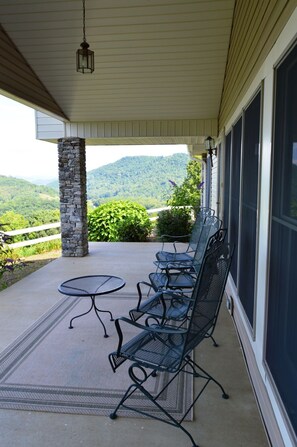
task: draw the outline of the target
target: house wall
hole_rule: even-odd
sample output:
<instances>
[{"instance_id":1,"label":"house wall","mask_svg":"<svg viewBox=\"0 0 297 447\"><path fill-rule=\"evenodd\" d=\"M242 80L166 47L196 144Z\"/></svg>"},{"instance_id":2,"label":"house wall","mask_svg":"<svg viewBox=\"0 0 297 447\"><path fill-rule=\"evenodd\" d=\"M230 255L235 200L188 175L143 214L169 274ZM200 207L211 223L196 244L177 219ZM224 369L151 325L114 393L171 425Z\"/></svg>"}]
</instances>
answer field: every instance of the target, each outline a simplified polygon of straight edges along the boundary
<instances>
[{"instance_id":1,"label":"house wall","mask_svg":"<svg viewBox=\"0 0 297 447\"><path fill-rule=\"evenodd\" d=\"M230 130L259 88L262 87L262 112L261 151L259 185L258 232L256 280L256 292L254 330L252 330L238 296L236 288L231 278L228 283L227 292L234 300L234 311L233 315L245 353L249 371L266 427L273 446L278 447L291 447L296 446L296 440L291 430L281 403L278 397L265 365L265 341L267 310L267 278L269 255L269 233L271 181L273 123L274 87L274 68L297 38L297 2L288 1L270 2L245 2L239 1L236 6L235 21L233 28L233 38L237 39L241 29L243 36L250 30L251 17L262 8L262 3L267 6L267 12L274 3L275 11L270 13L271 21L274 16L275 27L272 22L265 24L268 28L262 33L268 37L259 39L259 50L250 39L250 47L247 42L236 48L231 42L230 55L220 117L220 140L224 152L224 137ZM243 54L250 63L236 67L235 52ZM251 9L248 13L245 9L243 3L251 3ZM224 178L222 178L220 189L224 189ZM244 65L250 67L244 75ZM253 36L257 41L259 36L255 32ZM235 88L231 91L232 78ZM245 23L243 19L245 13L247 18ZM220 165L220 175L224 171ZM287 21L281 32L280 28ZM238 79L235 83L236 73ZM211 206L216 207L213 202ZM253 52L248 50L253 48Z\"/></svg>"},{"instance_id":2,"label":"house wall","mask_svg":"<svg viewBox=\"0 0 297 447\"><path fill-rule=\"evenodd\" d=\"M232 30L222 98L219 117L219 128L221 129L234 113L234 109L238 106L247 92L251 83L263 65L264 61L274 45L280 33L290 17L297 4L296 0L237 0L235 6Z\"/></svg>"}]
</instances>

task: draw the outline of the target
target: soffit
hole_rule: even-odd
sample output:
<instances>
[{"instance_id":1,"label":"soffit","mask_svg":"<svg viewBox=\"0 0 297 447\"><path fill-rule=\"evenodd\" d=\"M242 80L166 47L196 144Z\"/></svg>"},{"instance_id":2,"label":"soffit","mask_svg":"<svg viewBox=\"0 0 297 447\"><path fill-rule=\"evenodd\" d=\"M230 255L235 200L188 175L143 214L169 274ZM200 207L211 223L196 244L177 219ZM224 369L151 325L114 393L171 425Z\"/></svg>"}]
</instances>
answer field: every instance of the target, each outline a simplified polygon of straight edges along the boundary
<instances>
[{"instance_id":1,"label":"soffit","mask_svg":"<svg viewBox=\"0 0 297 447\"><path fill-rule=\"evenodd\" d=\"M86 0L86 38L95 54L95 70L93 74L83 75L75 70L75 53L82 40L82 0L0 0L0 16L3 27L20 52L69 120L77 122L91 122L103 120L201 119L218 117L228 49L234 4L234 0L160 0Z\"/></svg>"}]
</instances>

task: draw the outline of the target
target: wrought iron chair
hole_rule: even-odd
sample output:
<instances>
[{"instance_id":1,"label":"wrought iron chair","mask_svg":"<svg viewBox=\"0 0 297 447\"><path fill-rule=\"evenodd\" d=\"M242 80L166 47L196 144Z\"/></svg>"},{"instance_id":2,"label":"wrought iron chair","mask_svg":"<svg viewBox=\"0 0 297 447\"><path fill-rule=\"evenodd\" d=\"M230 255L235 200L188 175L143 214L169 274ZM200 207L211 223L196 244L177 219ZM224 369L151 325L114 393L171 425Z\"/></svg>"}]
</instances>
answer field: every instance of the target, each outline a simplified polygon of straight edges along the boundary
<instances>
[{"instance_id":1,"label":"wrought iron chair","mask_svg":"<svg viewBox=\"0 0 297 447\"><path fill-rule=\"evenodd\" d=\"M118 349L109 355L109 361L114 372L127 360L133 362L130 366L128 372L132 382L115 409L110 415L110 419L115 419L120 408L122 407L153 418L181 429L192 442L193 447L198 447L189 431L181 425L186 416L197 401L210 382L215 383L221 391L224 399L229 397L220 383L193 360L192 352L207 336L212 327L216 324L218 312L221 304L233 252L229 245L221 244L205 256L200 274L196 282L192 297L193 302L190 319L186 327L177 327L173 325L152 324L151 326L140 324L124 317L117 319L115 323L119 338ZM163 408L158 398L181 373L191 374L202 382L202 387L182 417L178 419ZM154 376L163 373L171 373L170 378L156 396L149 392L146 385L149 378ZM137 391L151 402L153 412L143 410L137 398L132 404L128 399ZM126 324L138 328L140 332L124 344L124 333L121 327ZM154 414L154 409L160 410L158 415Z\"/></svg>"},{"instance_id":2,"label":"wrought iron chair","mask_svg":"<svg viewBox=\"0 0 297 447\"><path fill-rule=\"evenodd\" d=\"M130 318L134 321L137 321L142 316L146 317L146 323L148 322L150 317L154 317L160 324L167 324L170 320L177 321L181 325L189 319L190 312L194 301L194 290L190 296L178 291L168 290L161 290L154 294L148 297L143 294L140 286L144 283L140 281L137 285L139 299L137 306L129 311ZM226 229L220 229L209 239L205 255L206 256L213 251L217 249L224 242L226 234ZM219 346L212 335L215 327L215 323L206 336L212 339L214 346ZM215 319L216 322L217 315Z\"/></svg>"},{"instance_id":3,"label":"wrought iron chair","mask_svg":"<svg viewBox=\"0 0 297 447\"><path fill-rule=\"evenodd\" d=\"M157 264L157 270L149 274L149 280L150 284L155 291L163 289L171 289L176 290L193 289L197 276L199 273L205 252L207 248L209 240L212 236L220 230L222 223L216 216L211 216L206 218L202 226L201 232L194 256L191 261L184 262L168 262L166 263L162 262Z\"/></svg>"},{"instance_id":4,"label":"wrought iron chair","mask_svg":"<svg viewBox=\"0 0 297 447\"><path fill-rule=\"evenodd\" d=\"M156 253L156 257L158 262L162 262L166 263L171 262L183 262L192 261L193 259L200 236L202 228L205 218L214 215L214 210L210 208L205 207L201 207L196 217L192 230L191 234L177 236L169 235L165 234L161 236L161 240L164 239L161 250ZM188 245L187 243L186 249L181 252L178 251L178 243L185 241L188 240ZM165 245L171 239L172 249L174 251L165 251Z\"/></svg>"}]
</instances>

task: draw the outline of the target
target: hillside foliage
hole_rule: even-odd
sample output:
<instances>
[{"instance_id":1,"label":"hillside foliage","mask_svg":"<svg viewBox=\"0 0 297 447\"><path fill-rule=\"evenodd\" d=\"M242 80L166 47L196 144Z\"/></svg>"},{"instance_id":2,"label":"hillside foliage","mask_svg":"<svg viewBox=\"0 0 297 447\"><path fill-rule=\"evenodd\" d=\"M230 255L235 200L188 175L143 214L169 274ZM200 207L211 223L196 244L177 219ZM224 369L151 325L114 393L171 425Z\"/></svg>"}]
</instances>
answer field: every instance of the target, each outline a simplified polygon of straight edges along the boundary
<instances>
[{"instance_id":1,"label":"hillside foliage","mask_svg":"<svg viewBox=\"0 0 297 447\"><path fill-rule=\"evenodd\" d=\"M36 185L28 181L11 177L0 176L0 216L9 211L12 211L23 216L30 221L38 213L43 210L55 210L59 209L59 197L57 191L48 186Z\"/></svg>"},{"instance_id":2,"label":"hillside foliage","mask_svg":"<svg viewBox=\"0 0 297 447\"><path fill-rule=\"evenodd\" d=\"M101 167L88 173L87 179L88 199L92 201L93 205L97 206L101 203L112 200L123 200L128 199L136 201L148 209L165 205L171 194L171 188L169 179L173 179L175 183L181 184L186 176L186 171L189 158L187 154L180 153L169 156L145 156L125 157L115 163Z\"/></svg>"},{"instance_id":3,"label":"hillside foliage","mask_svg":"<svg viewBox=\"0 0 297 447\"><path fill-rule=\"evenodd\" d=\"M171 185L169 179L173 180L177 185L181 185L187 173L187 165L190 160L189 155L182 153L178 153L170 156L141 156L125 157L113 163L98 168L87 173L87 195L91 206L96 207L103 203L113 200L131 200L139 203L148 209L158 207L165 206L172 192ZM57 189L58 187L58 182L53 182L49 185Z\"/></svg>"},{"instance_id":4,"label":"hillside foliage","mask_svg":"<svg viewBox=\"0 0 297 447\"><path fill-rule=\"evenodd\" d=\"M136 202L146 208L151 208L165 206L173 193L177 194L178 188L183 188L183 183L187 177L189 158L187 154L180 153L169 156L147 156L125 157L116 162L91 171L87 173L87 184L88 206L89 212L106 202L126 200ZM11 177L0 176L0 222L4 224L6 231L34 226L59 221L59 198L57 188L59 183L51 183L50 186L36 185L25 180ZM15 241L35 237L33 234L15 237ZM51 234L57 230L47 230L46 234ZM128 228L122 228L122 232L128 232ZM174 192L172 184L177 185Z\"/></svg>"}]
</instances>

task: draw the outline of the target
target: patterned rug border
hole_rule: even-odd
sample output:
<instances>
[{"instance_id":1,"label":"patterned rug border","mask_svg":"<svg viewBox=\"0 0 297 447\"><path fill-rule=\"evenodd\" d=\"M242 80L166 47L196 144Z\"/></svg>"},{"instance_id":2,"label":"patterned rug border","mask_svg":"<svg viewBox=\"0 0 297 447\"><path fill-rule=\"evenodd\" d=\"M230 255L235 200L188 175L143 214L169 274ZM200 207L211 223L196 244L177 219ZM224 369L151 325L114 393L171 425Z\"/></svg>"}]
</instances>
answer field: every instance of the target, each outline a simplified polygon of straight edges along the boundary
<instances>
[{"instance_id":1,"label":"patterned rug border","mask_svg":"<svg viewBox=\"0 0 297 447\"><path fill-rule=\"evenodd\" d=\"M13 384L5 384L5 378L20 366L24 358L27 358L30 354L80 302L79 298L74 300L70 297L62 299L39 319L0 354L0 408L5 409L36 411L44 411L58 413L93 415L108 415L115 407L124 393L125 389L119 391L90 388ZM189 374L180 374L174 382L173 388L168 388L162 399L162 404L175 418L180 418L192 402L193 394L193 377ZM137 407L141 401L141 406L144 411L149 411L153 414L158 415L157 409L147 400L142 398L140 394L135 393L131 401L137 402ZM159 374L155 384L156 390L169 379L167 374ZM131 294L117 293L112 296L113 299L126 299L131 298ZM121 409L120 415L135 417L135 412ZM192 410L184 420L193 420Z\"/></svg>"}]
</instances>

